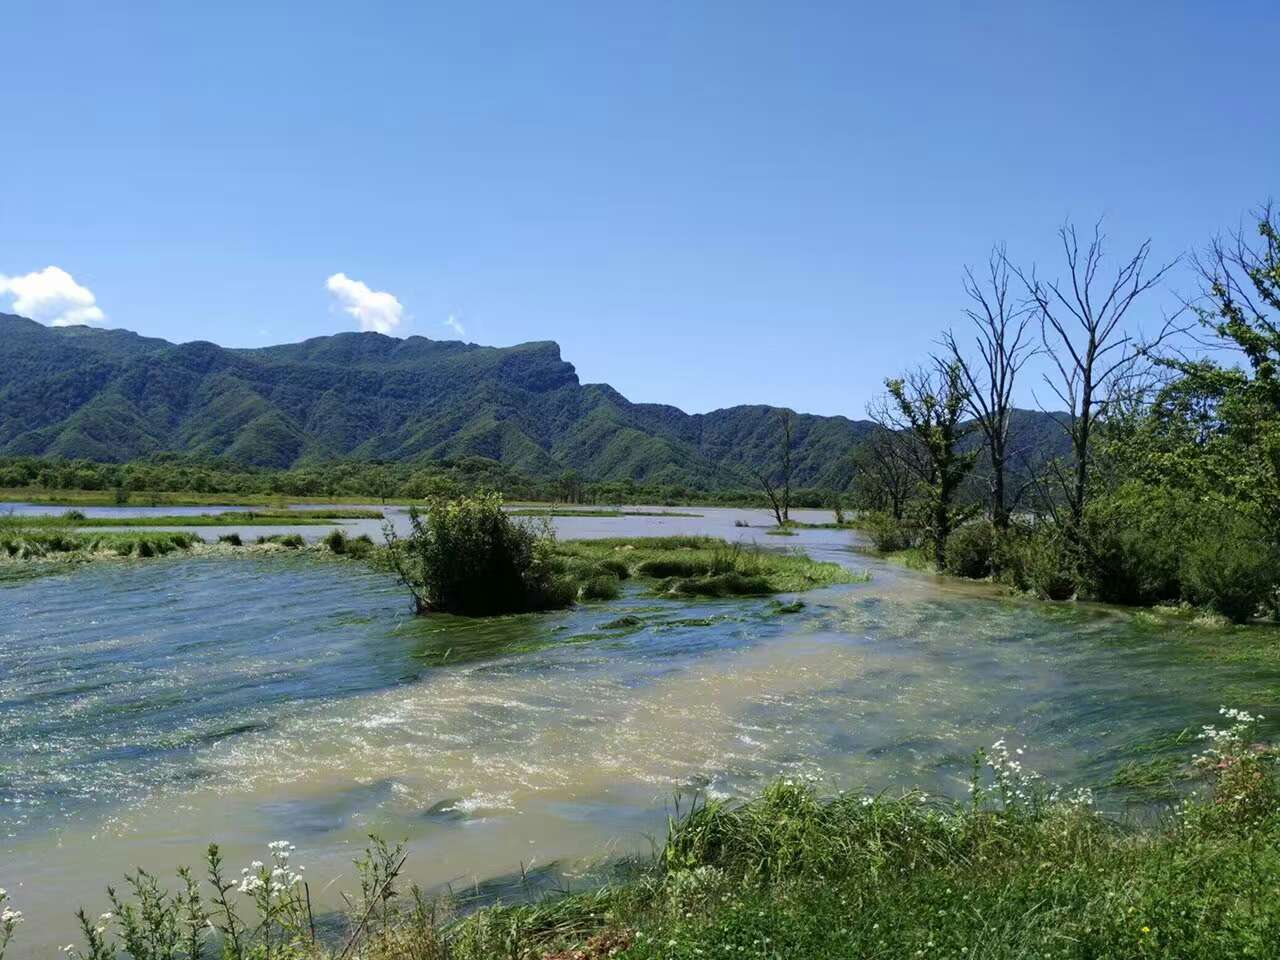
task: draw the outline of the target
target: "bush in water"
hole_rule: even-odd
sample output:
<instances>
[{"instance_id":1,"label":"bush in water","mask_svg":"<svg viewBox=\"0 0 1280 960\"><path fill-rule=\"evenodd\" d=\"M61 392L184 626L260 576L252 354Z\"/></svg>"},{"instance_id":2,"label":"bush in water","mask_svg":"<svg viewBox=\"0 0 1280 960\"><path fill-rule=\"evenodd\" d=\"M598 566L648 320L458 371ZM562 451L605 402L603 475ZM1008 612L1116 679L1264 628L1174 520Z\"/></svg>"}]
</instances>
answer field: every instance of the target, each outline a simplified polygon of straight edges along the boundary
<instances>
[{"instance_id":1,"label":"bush in water","mask_svg":"<svg viewBox=\"0 0 1280 960\"><path fill-rule=\"evenodd\" d=\"M554 532L548 522L538 527L512 518L503 511L501 495L485 494L432 503L425 514L412 507L409 513L411 533L400 539L390 525L386 529L391 564L413 597L418 613L445 612L471 616L490 615L560 608L572 604L576 591L574 584L556 572Z\"/></svg>"}]
</instances>

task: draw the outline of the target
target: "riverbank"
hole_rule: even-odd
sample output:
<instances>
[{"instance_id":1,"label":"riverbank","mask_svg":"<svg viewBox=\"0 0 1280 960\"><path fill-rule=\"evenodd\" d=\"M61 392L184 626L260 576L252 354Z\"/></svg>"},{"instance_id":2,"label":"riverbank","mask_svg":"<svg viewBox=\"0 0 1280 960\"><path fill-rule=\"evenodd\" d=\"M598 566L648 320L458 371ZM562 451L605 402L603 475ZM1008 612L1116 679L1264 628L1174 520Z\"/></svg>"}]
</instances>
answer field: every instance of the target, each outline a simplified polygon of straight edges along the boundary
<instances>
[{"instance_id":1,"label":"riverbank","mask_svg":"<svg viewBox=\"0 0 1280 960\"><path fill-rule=\"evenodd\" d=\"M308 509L304 510L227 511L218 513L145 515L141 516L87 516L76 510L70 510L62 514L30 514L0 520L6 526L46 529L66 528L73 529L86 529L108 527L147 527L278 526L282 525L297 526L330 525L336 520L380 520L385 517L381 510L355 509Z\"/></svg>"},{"instance_id":2,"label":"riverbank","mask_svg":"<svg viewBox=\"0 0 1280 960\"><path fill-rule=\"evenodd\" d=\"M182 916L195 917L192 955L218 935L233 940L228 957L243 960L261 946L255 915L268 916L275 949L303 959L343 956L480 960L498 956L550 960L699 960L721 956L761 958L936 957L1010 960L1027 958L1168 957L1214 960L1223 957L1274 957L1280 934L1274 891L1280 884L1280 817L1273 747L1253 742L1258 717L1224 708L1224 727L1206 727L1201 752L1184 759L1202 780L1201 792L1181 803L1166 821L1139 827L1096 811L1090 791L1060 792L1023 767L1019 750L1000 741L975 756L969 800L960 802L916 791L894 795L820 794L809 784L781 779L745 803L696 797L677 810L656 855L606 867L615 880L547 897L512 895L523 903L476 906L465 895L430 897L400 881L410 851L376 842L357 863L364 885L345 918L313 915L300 851L285 841L274 843L223 903L203 898L167 899L150 886L135 887L133 913L126 897L103 904L112 911L84 925L85 946L71 949L72 957L101 958L132 929L151 935ZM232 870L212 847L208 865L215 889Z\"/></svg>"}]
</instances>

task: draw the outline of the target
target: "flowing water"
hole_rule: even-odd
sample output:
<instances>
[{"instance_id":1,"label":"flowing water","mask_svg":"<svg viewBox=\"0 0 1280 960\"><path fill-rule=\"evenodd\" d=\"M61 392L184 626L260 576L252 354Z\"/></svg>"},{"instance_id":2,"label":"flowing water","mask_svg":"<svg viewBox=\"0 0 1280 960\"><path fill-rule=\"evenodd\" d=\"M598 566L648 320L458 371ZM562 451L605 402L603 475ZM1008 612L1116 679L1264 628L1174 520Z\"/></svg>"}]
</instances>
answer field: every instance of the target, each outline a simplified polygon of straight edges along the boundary
<instances>
[{"instance_id":1,"label":"flowing water","mask_svg":"<svg viewBox=\"0 0 1280 960\"><path fill-rule=\"evenodd\" d=\"M559 613L478 621L413 617L396 583L353 562L287 554L106 563L0 585L0 882L27 917L12 956L44 956L71 939L74 906L105 910L104 884L137 865L159 872L199 861L206 842L217 840L234 866L262 857L269 839L292 840L320 903L335 904L366 833L410 843L409 875L428 886L518 896L532 878L562 882L613 856L645 851L661 836L675 790L745 793L778 774L813 776L832 786L872 791L909 785L962 794L973 749L1003 736L1028 745L1029 764L1062 784L1103 784L1126 759L1162 750L1185 756L1194 746L1174 743L1179 732L1213 720L1220 702L1257 707L1276 701L1280 676L1200 651L1206 644L1122 611L1008 600L990 588L916 574L859 553L856 533L809 529L790 539L762 535L760 512L702 508L700 517L560 518L561 536L632 536L700 532L795 549L871 572L871 582L806 593L802 612L780 615L768 600L686 602L653 599L633 584L620 600ZM298 527L306 537L322 536L326 527Z\"/></svg>"}]
</instances>

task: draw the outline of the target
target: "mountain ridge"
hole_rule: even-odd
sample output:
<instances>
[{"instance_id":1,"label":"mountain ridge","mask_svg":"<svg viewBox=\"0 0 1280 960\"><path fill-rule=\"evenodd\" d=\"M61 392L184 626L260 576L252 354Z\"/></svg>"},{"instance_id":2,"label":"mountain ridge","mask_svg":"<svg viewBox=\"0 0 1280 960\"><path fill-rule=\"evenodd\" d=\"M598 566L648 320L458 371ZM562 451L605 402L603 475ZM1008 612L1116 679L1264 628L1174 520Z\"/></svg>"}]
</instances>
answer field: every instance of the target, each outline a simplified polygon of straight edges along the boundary
<instances>
[{"instance_id":1,"label":"mountain ridge","mask_svg":"<svg viewBox=\"0 0 1280 960\"><path fill-rule=\"evenodd\" d=\"M0 313L0 455L33 455L121 462L160 453L194 454L277 468L342 459L421 461L483 455L538 478L575 470L585 479L680 483L708 490L751 483L751 471L769 465L777 452L777 407L745 404L693 415L667 404L633 403L607 383L583 383L555 341L543 340L502 347L371 333L346 332L260 348L226 348L202 339L179 344L121 329L49 327L15 315ZM793 419L795 482L801 486L847 486L852 448L876 427L869 421L795 413Z\"/></svg>"}]
</instances>

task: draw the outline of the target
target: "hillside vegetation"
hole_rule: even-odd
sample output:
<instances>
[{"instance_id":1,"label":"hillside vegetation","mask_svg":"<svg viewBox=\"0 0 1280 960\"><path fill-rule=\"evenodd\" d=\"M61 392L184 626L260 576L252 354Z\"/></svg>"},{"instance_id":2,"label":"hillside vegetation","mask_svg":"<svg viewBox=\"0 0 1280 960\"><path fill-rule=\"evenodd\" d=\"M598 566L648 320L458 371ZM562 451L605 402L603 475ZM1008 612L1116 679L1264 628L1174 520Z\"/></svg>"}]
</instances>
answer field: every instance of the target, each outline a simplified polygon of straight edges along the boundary
<instances>
[{"instance_id":1,"label":"hillside vegetation","mask_svg":"<svg viewBox=\"0 0 1280 960\"><path fill-rule=\"evenodd\" d=\"M51 328L17 316L0 314L6 362L0 369L0 454L121 463L168 452L253 466L283 468L341 460L421 463L479 457L533 478L558 477L569 469L588 480L680 484L703 490L754 487L752 472L768 465L776 444L775 408L743 405L694 416L666 405L632 403L607 384L583 384L554 342L533 342L503 348L352 332L260 349L228 349L206 342L175 344L121 330ZM845 417L795 416L795 478L798 486L844 489L852 476L851 450L874 426Z\"/></svg>"}]
</instances>

